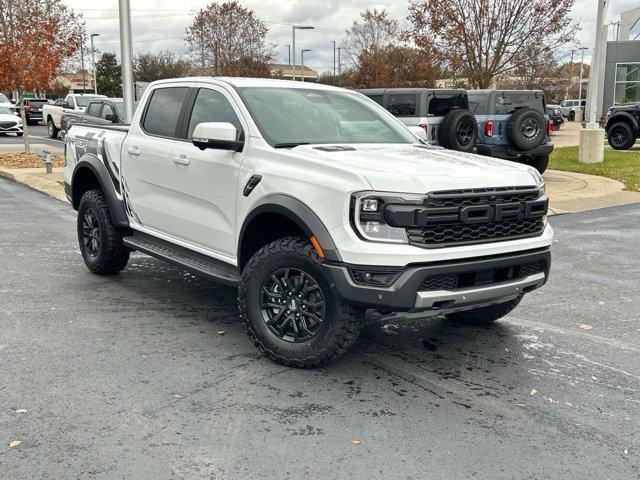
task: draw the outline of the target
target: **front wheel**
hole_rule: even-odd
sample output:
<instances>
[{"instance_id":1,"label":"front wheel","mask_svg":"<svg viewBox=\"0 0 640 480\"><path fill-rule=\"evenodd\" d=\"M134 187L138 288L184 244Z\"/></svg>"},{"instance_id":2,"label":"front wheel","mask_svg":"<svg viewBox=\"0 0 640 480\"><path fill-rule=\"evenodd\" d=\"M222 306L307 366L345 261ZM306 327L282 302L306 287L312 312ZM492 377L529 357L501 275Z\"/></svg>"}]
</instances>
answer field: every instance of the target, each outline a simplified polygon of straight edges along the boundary
<instances>
[{"instance_id":1,"label":"front wheel","mask_svg":"<svg viewBox=\"0 0 640 480\"><path fill-rule=\"evenodd\" d=\"M465 311L448 314L447 313L446 318L453 321L469 325L488 325L505 316L515 309L522 299L524 295L520 295L514 299L509 301L497 304Z\"/></svg>"},{"instance_id":2,"label":"front wheel","mask_svg":"<svg viewBox=\"0 0 640 480\"><path fill-rule=\"evenodd\" d=\"M333 291L322 270L320 259L306 238L288 237L273 242L260 249L251 259L243 271L239 294L239 306L242 320L249 336L257 348L276 362L288 366L303 368L317 367L345 353L355 342L362 328L364 317L364 312L342 304Z\"/></svg>"},{"instance_id":3,"label":"front wheel","mask_svg":"<svg viewBox=\"0 0 640 480\"><path fill-rule=\"evenodd\" d=\"M100 275L112 275L116 274L125 268L129 260L130 250L123 243L123 233L113 225L107 203L102 192L98 190L90 190L83 195L80 201L78 209L77 230L79 245L85 263L91 272Z\"/></svg>"},{"instance_id":4,"label":"front wheel","mask_svg":"<svg viewBox=\"0 0 640 480\"><path fill-rule=\"evenodd\" d=\"M636 138L632 126L625 122L620 122L611 126L608 131L607 138L609 145L616 150L629 150L635 143Z\"/></svg>"}]
</instances>

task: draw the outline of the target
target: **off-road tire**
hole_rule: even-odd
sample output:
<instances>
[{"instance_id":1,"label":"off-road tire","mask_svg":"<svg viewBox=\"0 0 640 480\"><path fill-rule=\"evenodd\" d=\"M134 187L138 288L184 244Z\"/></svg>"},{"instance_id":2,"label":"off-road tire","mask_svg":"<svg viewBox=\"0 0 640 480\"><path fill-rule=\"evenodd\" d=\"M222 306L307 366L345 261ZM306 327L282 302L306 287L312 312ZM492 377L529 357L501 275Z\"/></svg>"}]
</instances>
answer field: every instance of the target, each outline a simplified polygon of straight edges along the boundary
<instances>
[{"instance_id":1,"label":"off-road tire","mask_svg":"<svg viewBox=\"0 0 640 480\"><path fill-rule=\"evenodd\" d=\"M55 125L52 119L50 117L47 121L47 132L50 139L56 139L58 136L59 130Z\"/></svg>"},{"instance_id":2,"label":"off-road tire","mask_svg":"<svg viewBox=\"0 0 640 480\"><path fill-rule=\"evenodd\" d=\"M320 366L342 355L356 342L364 323L364 311L342 304L333 291L321 268L322 262L308 240L300 237L287 237L268 244L255 253L243 270L238 299L241 319L250 338L259 350L274 361L282 365L299 368L311 368ZM326 313L322 326L316 335L307 341L295 343L280 338L268 328L261 314L260 305L260 293L265 279L275 271L282 268L295 268L312 276L319 286L325 299Z\"/></svg>"},{"instance_id":3,"label":"off-road tire","mask_svg":"<svg viewBox=\"0 0 640 480\"><path fill-rule=\"evenodd\" d=\"M111 217L107 203L103 194L100 190L90 190L83 195L80 201L78 209L77 230L80 249L85 263L91 272L98 275L115 275L126 267L131 252L123 243L123 232L114 226ZM96 255L91 255L83 239L83 221L87 212L91 212L95 217L99 226L99 236L100 242L98 251Z\"/></svg>"},{"instance_id":4,"label":"off-road tire","mask_svg":"<svg viewBox=\"0 0 640 480\"><path fill-rule=\"evenodd\" d=\"M524 108L513 113L507 122L506 129L506 133L510 143L519 150L528 151L540 146L544 141L547 134L547 121L543 114L536 110L531 108ZM530 131L529 128L535 128ZM535 130L536 125L538 130Z\"/></svg>"},{"instance_id":5,"label":"off-road tire","mask_svg":"<svg viewBox=\"0 0 640 480\"><path fill-rule=\"evenodd\" d=\"M575 117L576 115L574 111L570 111L568 116L568 120L571 121L575 121Z\"/></svg>"},{"instance_id":6,"label":"off-road tire","mask_svg":"<svg viewBox=\"0 0 640 480\"><path fill-rule=\"evenodd\" d=\"M632 126L626 122L619 122L614 124L608 129L607 138L609 145L616 150L627 150L634 146L636 139Z\"/></svg>"},{"instance_id":7,"label":"off-road tire","mask_svg":"<svg viewBox=\"0 0 640 480\"><path fill-rule=\"evenodd\" d=\"M515 309L522 299L524 295L521 295L510 301L466 311L448 314L447 313L446 318L455 322L470 325L488 325L505 316Z\"/></svg>"},{"instance_id":8,"label":"off-road tire","mask_svg":"<svg viewBox=\"0 0 640 480\"><path fill-rule=\"evenodd\" d=\"M457 109L449 112L444 118L438 130L439 145L447 149L465 152L472 152L476 146L478 138L478 125L474 115L467 110Z\"/></svg>"}]
</instances>

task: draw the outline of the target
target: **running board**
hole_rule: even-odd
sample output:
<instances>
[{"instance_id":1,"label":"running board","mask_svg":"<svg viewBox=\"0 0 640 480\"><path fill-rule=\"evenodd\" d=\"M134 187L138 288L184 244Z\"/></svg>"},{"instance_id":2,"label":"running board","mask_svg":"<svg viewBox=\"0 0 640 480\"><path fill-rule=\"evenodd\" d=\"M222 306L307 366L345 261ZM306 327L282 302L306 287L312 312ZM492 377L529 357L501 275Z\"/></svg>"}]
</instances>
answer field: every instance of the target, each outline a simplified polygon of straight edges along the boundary
<instances>
[{"instance_id":1,"label":"running board","mask_svg":"<svg viewBox=\"0 0 640 480\"><path fill-rule=\"evenodd\" d=\"M238 286L240 282L240 276L236 267L221 261L180 246L175 245L147 234L135 231L133 236L125 237L123 240L124 245L133 250L138 251L188 270L196 275L204 277L226 285L234 286Z\"/></svg>"}]
</instances>

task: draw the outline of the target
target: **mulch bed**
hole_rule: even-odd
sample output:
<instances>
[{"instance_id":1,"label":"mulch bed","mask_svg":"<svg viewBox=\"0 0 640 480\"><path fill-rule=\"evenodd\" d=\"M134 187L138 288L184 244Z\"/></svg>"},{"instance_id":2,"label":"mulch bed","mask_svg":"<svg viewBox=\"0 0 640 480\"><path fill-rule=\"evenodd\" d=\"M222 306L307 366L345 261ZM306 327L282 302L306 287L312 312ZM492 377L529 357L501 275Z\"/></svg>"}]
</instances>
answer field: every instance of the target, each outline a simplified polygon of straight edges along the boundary
<instances>
[{"instance_id":1,"label":"mulch bed","mask_svg":"<svg viewBox=\"0 0 640 480\"><path fill-rule=\"evenodd\" d=\"M44 168L45 164L44 159L38 156L34 153L29 154L23 153L0 153L0 168L16 169L23 168ZM52 167L64 167L65 161L62 156L52 156Z\"/></svg>"}]
</instances>

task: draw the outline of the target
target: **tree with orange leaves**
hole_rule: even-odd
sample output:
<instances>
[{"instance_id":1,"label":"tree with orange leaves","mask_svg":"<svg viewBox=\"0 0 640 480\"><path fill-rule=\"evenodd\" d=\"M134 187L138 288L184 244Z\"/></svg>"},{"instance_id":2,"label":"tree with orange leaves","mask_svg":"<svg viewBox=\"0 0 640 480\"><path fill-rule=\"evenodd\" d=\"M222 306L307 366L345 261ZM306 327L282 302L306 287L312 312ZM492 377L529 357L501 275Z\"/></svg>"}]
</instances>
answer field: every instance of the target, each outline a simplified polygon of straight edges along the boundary
<instances>
[{"instance_id":1,"label":"tree with orange leaves","mask_svg":"<svg viewBox=\"0 0 640 480\"><path fill-rule=\"evenodd\" d=\"M85 30L80 18L60 0L0 0L0 74L0 90L17 91L21 97L24 91L44 90L51 85L59 74L62 61L76 52L85 37ZM24 134L25 148L28 152L28 135ZM26 129L26 123L23 117L23 123Z\"/></svg>"}]
</instances>

